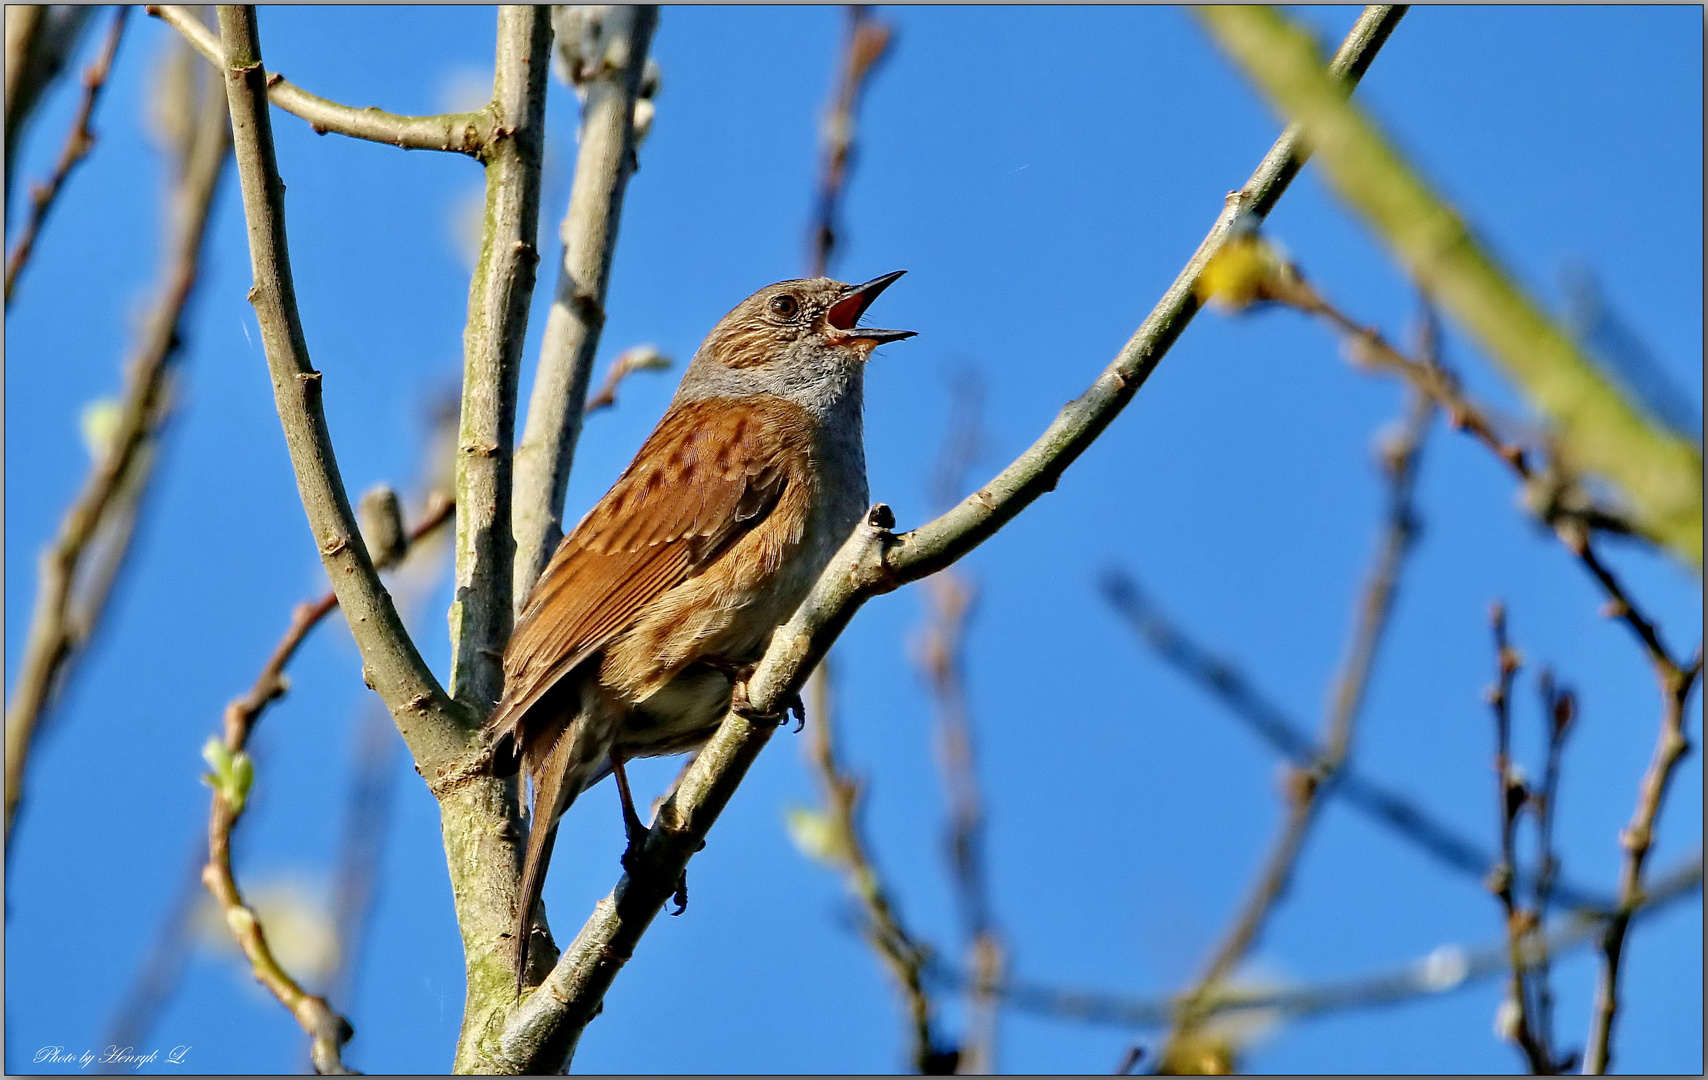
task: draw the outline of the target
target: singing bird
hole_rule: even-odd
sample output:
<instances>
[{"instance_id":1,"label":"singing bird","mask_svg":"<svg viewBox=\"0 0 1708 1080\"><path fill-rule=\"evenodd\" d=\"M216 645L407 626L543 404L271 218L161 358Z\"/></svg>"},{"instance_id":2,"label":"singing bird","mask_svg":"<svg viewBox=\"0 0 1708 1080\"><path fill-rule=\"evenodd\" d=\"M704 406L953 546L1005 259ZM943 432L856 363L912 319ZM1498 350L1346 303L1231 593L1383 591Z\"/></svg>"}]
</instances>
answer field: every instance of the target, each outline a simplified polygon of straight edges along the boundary
<instances>
[{"instance_id":1,"label":"singing bird","mask_svg":"<svg viewBox=\"0 0 1708 1080\"><path fill-rule=\"evenodd\" d=\"M784 281L755 292L721 319L696 352L666 413L617 482L561 543L529 596L504 654L505 691L484 729L500 776L520 767L531 785L530 828L516 922L518 990L527 966L532 926L559 818L582 791L614 772L632 854L647 832L635 812L622 766L630 758L688 752L706 743L733 702L745 708L745 676L868 507L861 410L864 365L877 345L914 336L913 332L860 327L858 322L874 299L904 272L898 271L855 286L824 278Z\"/></svg>"}]
</instances>

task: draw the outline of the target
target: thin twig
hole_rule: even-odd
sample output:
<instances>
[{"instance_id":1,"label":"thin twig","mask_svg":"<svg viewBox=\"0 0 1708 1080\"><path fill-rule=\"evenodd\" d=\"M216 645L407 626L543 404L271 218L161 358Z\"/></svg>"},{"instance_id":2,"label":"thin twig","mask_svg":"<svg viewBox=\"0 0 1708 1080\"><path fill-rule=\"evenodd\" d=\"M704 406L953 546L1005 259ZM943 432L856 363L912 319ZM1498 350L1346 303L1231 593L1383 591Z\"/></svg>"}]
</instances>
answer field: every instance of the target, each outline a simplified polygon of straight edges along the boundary
<instances>
[{"instance_id":1,"label":"thin twig","mask_svg":"<svg viewBox=\"0 0 1708 1080\"><path fill-rule=\"evenodd\" d=\"M1664 686L1682 674L1682 667L1664 644L1655 625L1635 604L1611 570L1602 562L1590 541L1594 531L1627 532L1629 525L1588 503L1558 460L1538 468L1526 448L1501 436L1487 409L1466 395L1455 378L1438 363L1415 359L1394 348L1376 329L1355 322L1303 282L1293 282L1296 292L1276 298L1329 321L1345 335L1353 361L1360 365L1401 375L1415 389L1429 396L1445 411L1453 425L1481 442L1525 484L1527 499L1535 505L1536 512L1597 582L1608 599L1602 613L1623 620L1649 656Z\"/></svg>"},{"instance_id":2,"label":"thin twig","mask_svg":"<svg viewBox=\"0 0 1708 1080\"><path fill-rule=\"evenodd\" d=\"M872 17L867 5L848 5L847 38L833 94L821 124L821 156L815 217L809 233L809 277L825 276L838 241L837 222L842 195L856 155L855 132L857 110L868 77L886 54L893 40L893 27Z\"/></svg>"},{"instance_id":3,"label":"thin twig","mask_svg":"<svg viewBox=\"0 0 1708 1080\"><path fill-rule=\"evenodd\" d=\"M1453 992L1485 979L1507 976L1512 963L1505 935L1500 940L1471 949L1456 945L1443 946L1414 961L1391 970L1315 984L1268 988L1230 986L1206 1007L1212 1016L1249 1011L1273 1011L1283 1017L1300 1018L1399 1004L1429 996ZM1052 986L1011 978L998 990L1007 1008L1060 1020L1148 1030L1169 1025L1178 1013L1180 998L1133 998L1106 992ZM1654 878L1637 913L1645 917L1687 898L1700 896L1704 874L1701 850ZM1580 910L1556 920L1546 934L1533 935L1532 944L1557 956L1598 940L1611 915ZM927 982L953 990L964 990L971 982L970 974L953 968L934 955L924 970Z\"/></svg>"},{"instance_id":4,"label":"thin twig","mask_svg":"<svg viewBox=\"0 0 1708 1080\"><path fill-rule=\"evenodd\" d=\"M185 345L188 304L198 282L212 204L229 154L228 127L217 84L211 82L207 99L200 105L196 134L178 171L164 253L161 290L127 370L113 434L102 449L52 542L41 555L34 614L6 716L5 831L9 838L23 793L24 774L37 729L67 681L70 667L94 632L128 542L143 492L151 476L152 450L168 412L171 374Z\"/></svg>"},{"instance_id":5,"label":"thin twig","mask_svg":"<svg viewBox=\"0 0 1708 1080\"><path fill-rule=\"evenodd\" d=\"M1375 562L1359 599L1353 635L1342 672L1336 680L1324 724L1321 750L1308 766L1290 768L1286 783L1288 815L1265 866L1224 938L1194 986L1185 996L1180 1016L1160 1057L1166 1064L1177 1057L1202 1025L1203 1004L1213 997L1258 940L1273 909L1286 890L1326 790L1333 787L1350 753L1352 737L1394 602L1400 575L1417 531L1413 494L1421 449L1434 414L1433 405L1421 394L1409 396L1402 434L1383 454L1388 481L1388 507Z\"/></svg>"},{"instance_id":6,"label":"thin twig","mask_svg":"<svg viewBox=\"0 0 1708 1080\"><path fill-rule=\"evenodd\" d=\"M5 209L9 214L11 183L21 138L49 86L59 77L76 50L95 10L95 5L9 5L5 13L4 176Z\"/></svg>"},{"instance_id":7,"label":"thin twig","mask_svg":"<svg viewBox=\"0 0 1708 1080\"><path fill-rule=\"evenodd\" d=\"M673 361L659 353L654 346L644 345L624 350L609 367L598 391L588 398L583 413L584 417L615 406L619 387L626 378L639 371L657 370L669 370Z\"/></svg>"},{"instance_id":8,"label":"thin twig","mask_svg":"<svg viewBox=\"0 0 1708 1080\"><path fill-rule=\"evenodd\" d=\"M286 973L273 956L253 910L244 902L230 865L231 834L247 802L240 798L235 807L216 783L209 825L209 857L201 878L224 911L226 922L258 977L310 1034L312 1060L318 1072L345 1072L339 1053L352 1032L348 1023L320 997L307 993ZM232 701L225 710L223 745L233 760L243 753L264 710L288 691L284 670L310 631L339 603L336 594L330 590L314 601L300 604L293 613L292 622L247 693ZM396 559L453 517L454 503L440 496L430 507L402 546L392 553ZM376 571L391 565L387 562L376 565Z\"/></svg>"},{"instance_id":9,"label":"thin twig","mask_svg":"<svg viewBox=\"0 0 1708 1080\"><path fill-rule=\"evenodd\" d=\"M834 712L828 691L828 677L810 683L814 692L809 711L811 728L805 751L815 770L825 803L822 819L830 831L823 844L823 853L846 873L849 889L861 906L860 931L895 980L905 1006L909 1046L908 1059L913 1071L923 1074L954 1073L955 1051L939 1049L933 1031L933 1005L921 982L921 971L930 951L904 928L888 891L870 859L860 825L863 782L842 769L837 754Z\"/></svg>"},{"instance_id":10,"label":"thin twig","mask_svg":"<svg viewBox=\"0 0 1708 1080\"><path fill-rule=\"evenodd\" d=\"M967 1016L958 1071L975 1076L997 1072L999 1001L995 992L1004 975L1006 948L992 918L985 858L985 815L976 766L973 733L965 672L965 635L976 601L976 586L958 568L948 568L923 582L928 612L914 649L914 658L933 693L939 766L950 810L944 851L956 893L974 981L968 992ZM964 494L968 474L985 445L980 420L984 386L970 371L956 381L949 430L933 481L935 509L946 510Z\"/></svg>"},{"instance_id":11,"label":"thin twig","mask_svg":"<svg viewBox=\"0 0 1708 1080\"><path fill-rule=\"evenodd\" d=\"M518 613L561 538L563 503L587 404L588 387L605 320L605 305L626 187L638 164L635 116L658 12L656 5L557 8L558 53L583 100L578 157L568 206L560 228L562 251L553 300L546 317L523 437L515 456L513 600Z\"/></svg>"},{"instance_id":12,"label":"thin twig","mask_svg":"<svg viewBox=\"0 0 1708 1080\"><path fill-rule=\"evenodd\" d=\"M1297 767L1306 768L1322 754L1307 730L1253 683L1248 674L1191 638L1186 631L1166 615L1125 570L1111 570L1105 574L1101 586L1107 600L1160 659L1220 701L1229 712ZM1408 797L1361 774L1351 761L1341 768L1340 779L1325 794L1342 800L1448 867L1482 884L1495 866L1495 856ZM1559 897L1575 907L1607 911L1613 900L1556 877L1553 888Z\"/></svg>"},{"instance_id":13,"label":"thin twig","mask_svg":"<svg viewBox=\"0 0 1708 1080\"><path fill-rule=\"evenodd\" d=\"M1619 904L1605 928L1600 943L1603 960L1598 982L1591 1029L1585 1056L1584 1073L1605 1074L1611 1062L1613 1029L1619 1006L1619 983L1624 946L1633 915L1645 899L1644 867L1654 841L1655 829L1665 794L1677 768L1690 749L1686 728L1688 700L1703 668L1703 653L1700 644L1691 662L1681 670L1663 675L1665 713L1653 757L1641 783L1637 806L1629 825L1619 835L1625 854L1620 877Z\"/></svg>"},{"instance_id":14,"label":"thin twig","mask_svg":"<svg viewBox=\"0 0 1708 1080\"><path fill-rule=\"evenodd\" d=\"M1500 845L1500 857L1487 886L1503 906L1510 968L1500 1028L1519 1047L1532 1074L1551 1075L1557 1070L1534 1030L1537 1018L1532 998L1528 964L1529 942L1539 925L1537 915L1521 906L1515 892L1516 836L1519 821L1530 793L1511 761L1511 688L1522 663L1518 653L1508 642L1505 606L1497 602L1490 613L1497 656L1497 682L1486 694L1494 716L1496 732L1495 764Z\"/></svg>"},{"instance_id":15,"label":"thin twig","mask_svg":"<svg viewBox=\"0 0 1708 1080\"><path fill-rule=\"evenodd\" d=\"M1137 391L1197 310L1195 279L1228 236L1236 216L1267 213L1297 170L1296 132L1288 131L1270 152L1244 190L1229 197L1210 232L1144 323L1084 395L1069 405L1032 446L1002 472L947 513L907 534L892 534L893 515L880 504L832 559L795 615L777 631L748 684L750 705L762 714L801 689L811 671L865 600L947 567L988 538L1056 484L1062 472L1096 439ZM650 922L675 890L678 879L774 729L732 711L684 773L674 794L660 807L646 842L610 897L601 902L542 984L518 1004L484 1042L486 1063L509 1071L561 1067ZM1399 10L1372 6L1361 16L1335 60L1335 73L1353 82L1397 23Z\"/></svg>"},{"instance_id":16,"label":"thin twig","mask_svg":"<svg viewBox=\"0 0 1708 1080\"><path fill-rule=\"evenodd\" d=\"M4 303L9 308L17 278L30 257L39 232L69 175L86 157L96 142L95 133L90 125L95 107L105 86L131 10L128 5L119 5L116 9L112 25L100 56L84 71L82 100L52 174L46 184L32 185L29 215L6 261L4 284Z\"/></svg>"},{"instance_id":17,"label":"thin twig","mask_svg":"<svg viewBox=\"0 0 1708 1080\"><path fill-rule=\"evenodd\" d=\"M1536 867L1532 889L1532 910L1538 925L1546 925L1552 908L1560 862L1554 848L1554 834L1563 751L1575 718L1576 698L1572 691L1557 686L1551 669L1544 669L1539 678L1543 720L1547 730L1547 747L1542 786L1530 796L1536 820ZM1559 1055L1554 1050L1554 998L1551 983L1551 959L1545 937L1538 936L1539 948L1532 971L1536 1008L1534 1030L1546 1058L1560 1071L1568 1071L1576 1065L1575 1054Z\"/></svg>"},{"instance_id":18,"label":"thin twig","mask_svg":"<svg viewBox=\"0 0 1708 1080\"><path fill-rule=\"evenodd\" d=\"M490 109L461 113L420 116L395 115L376 108L358 108L339 104L301 89L274 71L265 74L265 93L272 104L308 122L316 134L336 133L354 138L390 144L405 149L422 149L456 152L483 160L490 143L500 141L506 131ZM176 28L203 57L222 70L227 66L221 42L201 21L191 8L175 5L146 5L144 11Z\"/></svg>"}]
</instances>

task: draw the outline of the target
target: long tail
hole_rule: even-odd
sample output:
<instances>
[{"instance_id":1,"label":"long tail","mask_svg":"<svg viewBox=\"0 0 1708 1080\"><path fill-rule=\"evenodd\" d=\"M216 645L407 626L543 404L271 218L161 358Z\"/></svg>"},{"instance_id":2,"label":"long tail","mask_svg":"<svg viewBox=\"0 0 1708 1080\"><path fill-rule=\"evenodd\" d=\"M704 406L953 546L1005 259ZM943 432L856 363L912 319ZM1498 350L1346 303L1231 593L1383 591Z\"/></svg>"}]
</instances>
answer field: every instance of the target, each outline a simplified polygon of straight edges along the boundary
<instances>
[{"instance_id":1,"label":"long tail","mask_svg":"<svg viewBox=\"0 0 1708 1080\"><path fill-rule=\"evenodd\" d=\"M581 790L581 776L570 782L569 773L574 762L577 724L567 725L543 760L534 763L524 754L524 765L532 781L533 795L530 816L530 829L519 896L515 933L517 944L516 961L517 993L519 997L524 989L532 934L533 912L539 901L556 836L558 819Z\"/></svg>"}]
</instances>

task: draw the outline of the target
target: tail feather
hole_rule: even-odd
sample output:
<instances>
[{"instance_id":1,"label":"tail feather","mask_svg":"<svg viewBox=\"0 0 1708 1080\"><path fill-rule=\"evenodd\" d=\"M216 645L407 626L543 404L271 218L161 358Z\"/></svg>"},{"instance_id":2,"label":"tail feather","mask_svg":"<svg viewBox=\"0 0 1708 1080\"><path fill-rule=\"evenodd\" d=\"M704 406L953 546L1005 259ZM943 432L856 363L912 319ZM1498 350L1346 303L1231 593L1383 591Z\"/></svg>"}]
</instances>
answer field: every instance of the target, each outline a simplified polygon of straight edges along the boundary
<instances>
[{"instance_id":1,"label":"tail feather","mask_svg":"<svg viewBox=\"0 0 1708 1080\"><path fill-rule=\"evenodd\" d=\"M534 909L539 902L556 835L558 820L608 761L617 726L615 716L592 694L575 716L557 724L556 738L537 737L524 744L520 761L532 784L530 826L516 914L516 968L518 996L524 991L530 950Z\"/></svg>"}]
</instances>

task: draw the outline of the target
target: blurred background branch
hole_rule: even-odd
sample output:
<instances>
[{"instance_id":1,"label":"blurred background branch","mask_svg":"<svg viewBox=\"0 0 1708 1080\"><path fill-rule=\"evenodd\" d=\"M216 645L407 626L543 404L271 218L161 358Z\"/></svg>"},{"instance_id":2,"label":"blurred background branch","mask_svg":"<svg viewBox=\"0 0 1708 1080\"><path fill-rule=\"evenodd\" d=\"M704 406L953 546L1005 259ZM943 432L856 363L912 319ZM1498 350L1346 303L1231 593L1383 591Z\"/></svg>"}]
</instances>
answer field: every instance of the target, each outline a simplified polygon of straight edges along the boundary
<instances>
[{"instance_id":1,"label":"blurred background branch","mask_svg":"<svg viewBox=\"0 0 1708 1080\"><path fill-rule=\"evenodd\" d=\"M1195 9L1215 40L1288 120L1300 125L1331 185L1365 220L1431 298L1465 326L1553 426L1561 451L1574 467L1600 474L1618 486L1646 531L1699 574L1702 561L1703 504L1701 447L1653 422L1608 381L1472 235L1464 221L1428 184L1324 68L1309 34L1274 9L1229 6Z\"/></svg>"},{"instance_id":2,"label":"blurred background branch","mask_svg":"<svg viewBox=\"0 0 1708 1080\"><path fill-rule=\"evenodd\" d=\"M7 5L4 12L5 34L5 129L4 138L5 206L9 215L11 183L22 137L49 86L62 74L79 44L89 22L98 9L93 5Z\"/></svg>"},{"instance_id":3,"label":"blurred background branch","mask_svg":"<svg viewBox=\"0 0 1708 1080\"><path fill-rule=\"evenodd\" d=\"M17 280L33 249L41 228L71 172L88 154L95 144L96 138L91 122L96 105L106 84L131 10L128 5L116 6L110 30L100 55L84 72L82 100L52 174L45 183L32 186L27 220L7 256L4 283L4 303L9 308Z\"/></svg>"},{"instance_id":4,"label":"blurred background branch","mask_svg":"<svg viewBox=\"0 0 1708 1080\"><path fill-rule=\"evenodd\" d=\"M229 153L230 141L223 89L217 79L204 79L200 89L161 85L161 112L185 118L182 124L194 134L172 166L174 189L168 204L158 294L126 371L122 398L94 403L84 413L85 436L93 461L82 489L39 562L35 611L6 712L6 834L9 838L23 793L27 764L39 727L63 691L75 662L99 625L113 584L128 553L137 515L150 482L162 427L170 413L172 373L185 348L188 305L199 280L212 205Z\"/></svg>"},{"instance_id":5,"label":"blurred background branch","mask_svg":"<svg viewBox=\"0 0 1708 1080\"><path fill-rule=\"evenodd\" d=\"M1218 1040L1201 1038L1206 1005L1260 938L1268 918L1286 891L1326 791L1332 789L1352 751L1352 739L1399 586L1400 577L1418 530L1414 493L1422 447L1435 413L1433 404L1421 394L1409 395L1399 435L1382 449L1380 464L1388 485L1386 518L1379 538L1376 558L1356 606L1353 634L1342 670L1333 685L1319 752L1307 766L1289 766L1283 781L1288 814L1263 870L1201 976L1184 998L1159 1066L1165 1072L1223 1071L1220 1058L1233 1052ZM1426 314L1423 333L1428 351L1435 349L1432 319Z\"/></svg>"}]
</instances>

